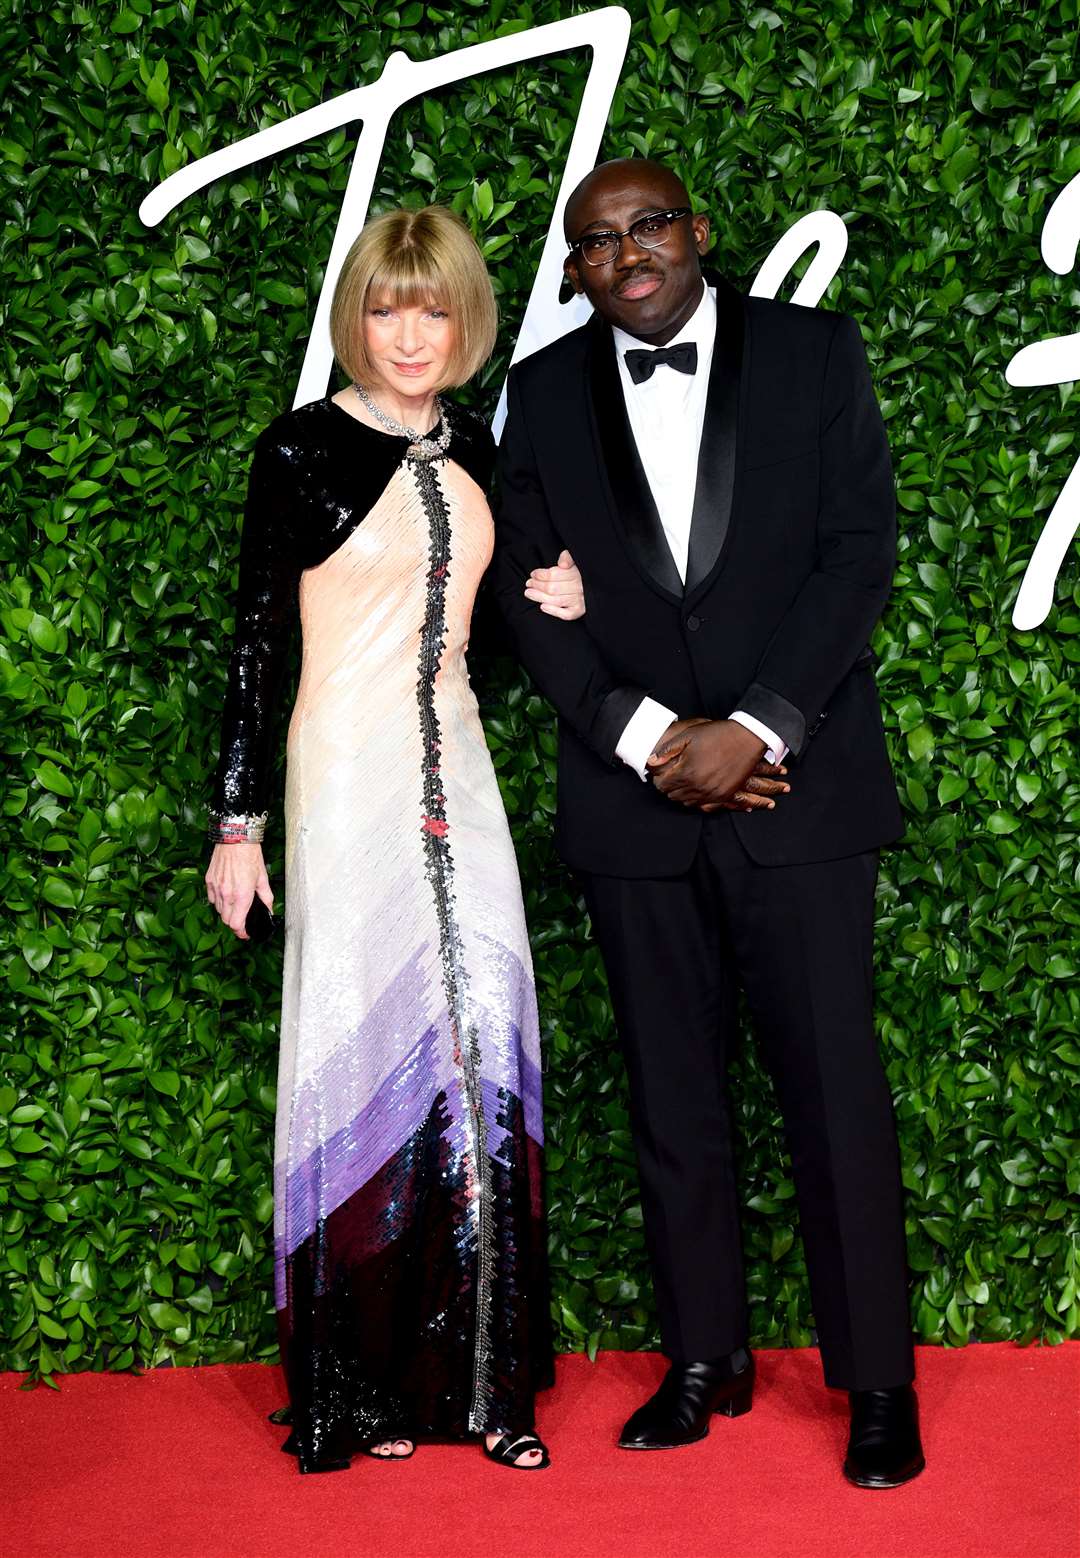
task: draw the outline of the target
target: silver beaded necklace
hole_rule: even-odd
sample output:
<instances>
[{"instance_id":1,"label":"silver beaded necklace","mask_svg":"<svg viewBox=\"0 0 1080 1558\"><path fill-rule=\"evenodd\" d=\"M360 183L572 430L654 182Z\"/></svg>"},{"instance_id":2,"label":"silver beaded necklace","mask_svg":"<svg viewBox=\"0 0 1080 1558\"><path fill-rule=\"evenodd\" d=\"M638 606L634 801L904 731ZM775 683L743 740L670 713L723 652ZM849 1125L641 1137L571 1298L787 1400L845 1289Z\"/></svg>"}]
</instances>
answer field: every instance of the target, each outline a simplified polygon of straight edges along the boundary
<instances>
[{"instance_id":1,"label":"silver beaded necklace","mask_svg":"<svg viewBox=\"0 0 1080 1558\"><path fill-rule=\"evenodd\" d=\"M354 381L352 387L363 405L386 430L396 436L409 438L410 442L406 455L419 460L430 461L445 453L451 441L451 430L440 398L436 395L434 399L434 408L442 425L442 432L434 439L400 423L379 407L370 394L362 385Z\"/></svg>"}]
</instances>

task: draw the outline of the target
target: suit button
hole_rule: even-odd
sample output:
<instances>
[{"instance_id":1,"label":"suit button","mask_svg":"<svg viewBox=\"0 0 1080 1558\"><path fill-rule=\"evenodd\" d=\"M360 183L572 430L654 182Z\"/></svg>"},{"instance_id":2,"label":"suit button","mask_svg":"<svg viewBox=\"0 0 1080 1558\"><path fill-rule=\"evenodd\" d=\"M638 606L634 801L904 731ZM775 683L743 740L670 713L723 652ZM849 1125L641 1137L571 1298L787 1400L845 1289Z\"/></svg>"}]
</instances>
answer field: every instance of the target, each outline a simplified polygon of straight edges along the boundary
<instances>
[{"instance_id":1,"label":"suit button","mask_svg":"<svg viewBox=\"0 0 1080 1558\"><path fill-rule=\"evenodd\" d=\"M701 620L698 616L691 614L686 620L686 626L689 631L697 631L700 626Z\"/></svg>"}]
</instances>

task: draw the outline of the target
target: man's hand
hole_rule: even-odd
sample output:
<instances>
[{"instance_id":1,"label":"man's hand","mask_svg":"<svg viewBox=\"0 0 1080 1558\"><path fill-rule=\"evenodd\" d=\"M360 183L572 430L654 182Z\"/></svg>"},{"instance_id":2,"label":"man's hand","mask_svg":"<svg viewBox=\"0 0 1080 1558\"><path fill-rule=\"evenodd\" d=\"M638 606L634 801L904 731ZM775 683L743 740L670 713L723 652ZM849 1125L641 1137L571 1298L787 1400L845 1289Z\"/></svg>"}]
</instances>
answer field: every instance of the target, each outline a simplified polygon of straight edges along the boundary
<instances>
[{"instance_id":1,"label":"man's hand","mask_svg":"<svg viewBox=\"0 0 1080 1558\"><path fill-rule=\"evenodd\" d=\"M680 720L671 725L646 763L654 786L674 801L709 812L721 809L750 811L775 808L775 796L790 792L790 786L781 780L787 768L763 762L765 743L737 721L694 720Z\"/></svg>"}]
</instances>

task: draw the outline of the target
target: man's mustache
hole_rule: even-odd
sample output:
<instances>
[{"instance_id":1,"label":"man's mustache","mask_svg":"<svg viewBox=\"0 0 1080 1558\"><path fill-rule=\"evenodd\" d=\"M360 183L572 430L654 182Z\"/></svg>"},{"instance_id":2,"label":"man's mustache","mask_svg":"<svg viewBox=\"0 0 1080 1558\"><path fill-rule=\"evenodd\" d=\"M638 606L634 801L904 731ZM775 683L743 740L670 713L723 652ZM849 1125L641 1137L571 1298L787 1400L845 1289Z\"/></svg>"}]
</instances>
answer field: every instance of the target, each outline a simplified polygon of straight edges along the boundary
<instances>
[{"instance_id":1,"label":"man's mustache","mask_svg":"<svg viewBox=\"0 0 1080 1558\"><path fill-rule=\"evenodd\" d=\"M614 290L616 296L621 295L624 290L643 279L650 278L662 279L662 272L653 268L638 267L630 276L623 279Z\"/></svg>"}]
</instances>

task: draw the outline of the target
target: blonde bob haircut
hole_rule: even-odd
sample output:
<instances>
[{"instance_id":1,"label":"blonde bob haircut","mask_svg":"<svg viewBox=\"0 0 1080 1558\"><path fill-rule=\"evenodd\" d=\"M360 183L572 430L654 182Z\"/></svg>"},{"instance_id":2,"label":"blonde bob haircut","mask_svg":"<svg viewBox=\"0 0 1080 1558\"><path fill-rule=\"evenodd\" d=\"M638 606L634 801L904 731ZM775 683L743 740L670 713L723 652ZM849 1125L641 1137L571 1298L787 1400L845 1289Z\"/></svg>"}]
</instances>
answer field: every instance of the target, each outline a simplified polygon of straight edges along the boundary
<instances>
[{"instance_id":1,"label":"blonde bob haircut","mask_svg":"<svg viewBox=\"0 0 1080 1558\"><path fill-rule=\"evenodd\" d=\"M367 223L347 254L334 292L330 315L330 334L335 357L352 380L369 387L379 378L366 346L363 324L368 307L378 300L394 307L440 306L447 310L452 328L452 345L444 374L436 389L454 388L468 381L489 358L496 341L497 309L490 278L480 251L465 223L450 209L435 205L416 210L401 209L381 214Z\"/></svg>"}]
</instances>

